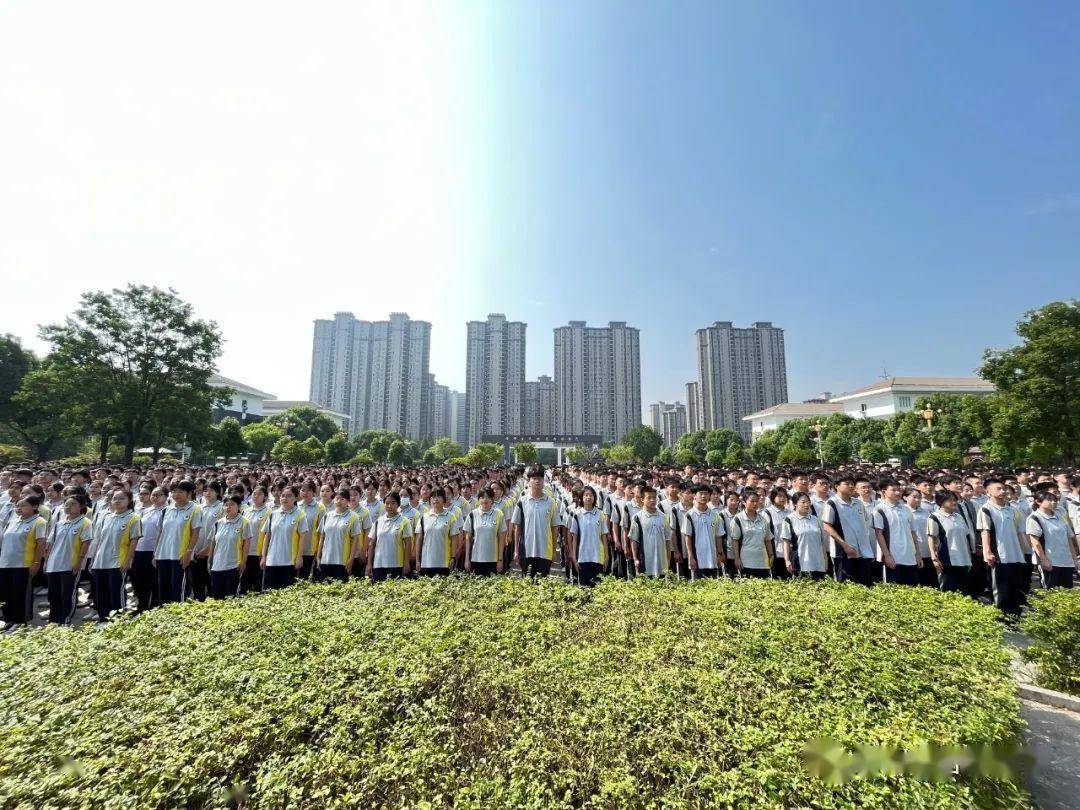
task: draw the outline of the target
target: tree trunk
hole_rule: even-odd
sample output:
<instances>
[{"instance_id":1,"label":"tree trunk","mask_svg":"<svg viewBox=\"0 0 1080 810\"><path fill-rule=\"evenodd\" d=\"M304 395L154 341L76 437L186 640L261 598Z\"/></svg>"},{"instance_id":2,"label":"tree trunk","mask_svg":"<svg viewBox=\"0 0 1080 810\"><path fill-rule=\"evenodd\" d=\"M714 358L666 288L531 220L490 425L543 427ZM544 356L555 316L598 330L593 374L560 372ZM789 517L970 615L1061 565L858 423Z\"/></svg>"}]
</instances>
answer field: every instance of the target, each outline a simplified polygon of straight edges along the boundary
<instances>
[{"instance_id":1,"label":"tree trunk","mask_svg":"<svg viewBox=\"0 0 1080 810\"><path fill-rule=\"evenodd\" d=\"M110 444L110 435L107 433L101 433L99 436L99 463L103 465L107 463L107 455Z\"/></svg>"}]
</instances>

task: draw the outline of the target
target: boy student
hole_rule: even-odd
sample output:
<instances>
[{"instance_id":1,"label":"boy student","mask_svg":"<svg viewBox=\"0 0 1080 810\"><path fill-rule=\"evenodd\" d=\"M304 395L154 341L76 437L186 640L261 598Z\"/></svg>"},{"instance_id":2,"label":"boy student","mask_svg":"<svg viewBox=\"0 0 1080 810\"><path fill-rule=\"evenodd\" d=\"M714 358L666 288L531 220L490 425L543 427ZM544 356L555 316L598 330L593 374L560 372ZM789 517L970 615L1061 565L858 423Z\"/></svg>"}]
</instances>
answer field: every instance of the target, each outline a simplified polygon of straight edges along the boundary
<instances>
[{"instance_id":1,"label":"boy student","mask_svg":"<svg viewBox=\"0 0 1080 810\"><path fill-rule=\"evenodd\" d=\"M883 575L886 582L913 586L919 584L919 570L923 564L918 545L918 536L914 527L914 518L910 509L902 500L902 488L896 480L888 479L882 482L883 498L874 511L874 526L878 541L879 559L883 565Z\"/></svg>"},{"instance_id":2,"label":"boy student","mask_svg":"<svg viewBox=\"0 0 1080 810\"><path fill-rule=\"evenodd\" d=\"M1023 581L1025 557L1019 535L1022 530L1019 512L1008 501L1004 483L1000 478L990 477L982 484L988 496L987 502L979 507L976 526L982 545L983 558L991 573L991 584L995 605L1006 615L1018 616L1023 598Z\"/></svg>"}]
</instances>

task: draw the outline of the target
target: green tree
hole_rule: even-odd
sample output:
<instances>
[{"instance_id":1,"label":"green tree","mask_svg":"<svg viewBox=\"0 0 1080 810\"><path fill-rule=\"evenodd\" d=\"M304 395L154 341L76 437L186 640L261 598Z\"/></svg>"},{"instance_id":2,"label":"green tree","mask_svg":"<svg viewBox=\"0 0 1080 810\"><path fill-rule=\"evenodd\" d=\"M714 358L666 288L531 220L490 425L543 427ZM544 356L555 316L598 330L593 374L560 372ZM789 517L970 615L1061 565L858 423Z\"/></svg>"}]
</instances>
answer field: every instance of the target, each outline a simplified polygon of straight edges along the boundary
<instances>
[{"instance_id":1,"label":"green tree","mask_svg":"<svg viewBox=\"0 0 1080 810\"><path fill-rule=\"evenodd\" d=\"M71 420L78 395L74 388L75 381L47 359L43 365L30 371L22 378L19 389L14 395L7 409L7 425L30 450L36 460L43 460L49 457L54 446L63 438L81 434L80 427Z\"/></svg>"},{"instance_id":2,"label":"green tree","mask_svg":"<svg viewBox=\"0 0 1080 810\"><path fill-rule=\"evenodd\" d=\"M378 462L383 462L387 460L390 448L394 440L389 436L385 435L381 435L376 437L372 440L368 449L373 457Z\"/></svg>"},{"instance_id":3,"label":"green tree","mask_svg":"<svg viewBox=\"0 0 1080 810\"><path fill-rule=\"evenodd\" d=\"M451 458L463 456L463 452L461 447L458 443L447 437L441 437L435 440L430 450L434 451L434 461L429 462L435 464L442 463Z\"/></svg>"},{"instance_id":4,"label":"green tree","mask_svg":"<svg viewBox=\"0 0 1080 810\"><path fill-rule=\"evenodd\" d=\"M956 449L941 447L924 449L916 458L916 465L920 467L942 469L955 469L962 466L962 456Z\"/></svg>"},{"instance_id":5,"label":"green tree","mask_svg":"<svg viewBox=\"0 0 1080 810\"><path fill-rule=\"evenodd\" d=\"M798 442L790 439L780 450L777 457L777 463L787 466L810 466L815 465L818 459L814 451L804 447Z\"/></svg>"},{"instance_id":6,"label":"green tree","mask_svg":"<svg viewBox=\"0 0 1080 810\"><path fill-rule=\"evenodd\" d=\"M387 452L387 460L394 465L399 465L404 462L406 455L406 446L404 441L398 439L391 443Z\"/></svg>"},{"instance_id":7,"label":"green tree","mask_svg":"<svg viewBox=\"0 0 1080 810\"><path fill-rule=\"evenodd\" d=\"M665 465L670 465L674 463L675 459L675 451L673 447L665 446L657 455L654 460L655 463Z\"/></svg>"},{"instance_id":8,"label":"green tree","mask_svg":"<svg viewBox=\"0 0 1080 810\"><path fill-rule=\"evenodd\" d=\"M663 437L649 426L639 425L629 430L622 439L621 444L629 446L636 458L646 463L651 462L660 451L663 446Z\"/></svg>"},{"instance_id":9,"label":"green tree","mask_svg":"<svg viewBox=\"0 0 1080 810\"><path fill-rule=\"evenodd\" d=\"M633 449L630 445L620 443L601 449L601 454L605 461L612 464L627 464L632 463L638 460Z\"/></svg>"},{"instance_id":10,"label":"green tree","mask_svg":"<svg viewBox=\"0 0 1080 810\"><path fill-rule=\"evenodd\" d=\"M780 450L779 434L777 430L769 430L760 434L752 443L749 451L752 459L759 464L771 465L776 463Z\"/></svg>"},{"instance_id":11,"label":"green tree","mask_svg":"<svg viewBox=\"0 0 1080 810\"><path fill-rule=\"evenodd\" d=\"M860 447L860 458L867 463L878 464L885 462L888 457L888 451L884 443L880 441L866 441Z\"/></svg>"},{"instance_id":12,"label":"green tree","mask_svg":"<svg viewBox=\"0 0 1080 810\"><path fill-rule=\"evenodd\" d=\"M566 461L572 464L580 463L585 457L585 452L583 448L575 446L567 449L564 453L564 457Z\"/></svg>"},{"instance_id":13,"label":"green tree","mask_svg":"<svg viewBox=\"0 0 1080 810\"><path fill-rule=\"evenodd\" d=\"M14 414L13 397L19 390L26 374L39 366L33 353L23 348L19 340L15 337L9 334L0 336L0 423L7 424Z\"/></svg>"},{"instance_id":14,"label":"green tree","mask_svg":"<svg viewBox=\"0 0 1080 810\"><path fill-rule=\"evenodd\" d=\"M210 448L215 455L226 459L235 457L247 452L248 448L238 421L233 417L226 417L213 427Z\"/></svg>"},{"instance_id":15,"label":"green tree","mask_svg":"<svg viewBox=\"0 0 1080 810\"><path fill-rule=\"evenodd\" d=\"M745 451L741 439L729 443L723 461L724 466L729 467L739 467L745 463Z\"/></svg>"},{"instance_id":16,"label":"green tree","mask_svg":"<svg viewBox=\"0 0 1080 810\"><path fill-rule=\"evenodd\" d=\"M1027 312L1015 329L1022 344L1005 350L986 350L980 371L982 377L994 384L1001 396L1003 409L1013 416L1012 435L1005 443L1023 447L1028 455L1045 454L1071 461L1080 457L1080 300L1066 302L1053 302L1037 310Z\"/></svg>"},{"instance_id":17,"label":"green tree","mask_svg":"<svg viewBox=\"0 0 1080 810\"><path fill-rule=\"evenodd\" d=\"M215 323L194 318L192 306L179 298L174 290L165 291L145 285L130 284L122 289L84 293L74 314L61 323L42 327L41 336L52 344L56 361L65 371L74 387L95 386L109 398L100 405L115 419L115 432L125 446L125 462L130 463L135 449L152 421L166 422L185 405L182 394L197 394L199 406L208 398L214 401L228 400L228 392L212 389L207 383L221 349L221 335Z\"/></svg>"},{"instance_id":18,"label":"green tree","mask_svg":"<svg viewBox=\"0 0 1080 810\"><path fill-rule=\"evenodd\" d=\"M675 446L676 454L676 461L679 457L679 451L688 451L683 454L682 458L692 458L692 460L678 463L683 464L698 464L704 461L707 450L705 444L708 433L707 431L697 431L685 434L679 439Z\"/></svg>"},{"instance_id":19,"label":"green tree","mask_svg":"<svg viewBox=\"0 0 1080 810\"><path fill-rule=\"evenodd\" d=\"M852 458L854 451L851 443L842 432L833 432L822 439L821 454L826 464L834 466L847 463Z\"/></svg>"},{"instance_id":20,"label":"green tree","mask_svg":"<svg viewBox=\"0 0 1080 810\"><path fill-rule=\"evenodd\" d=\"M930 439L925 423L921 416L913 412L895 414L885 421L884 438L886 446L891 454L906 459L912 459L920 452L929 447Z\"/></svg>"},{"instance_id":21,"label":"green tree","mask_svg":"<svg viewBox=\"0 0 1080 810\"><path fill-rule=\"evenodd\" d=\"M724 459L725 455L723 451L718 449L714 449L707 452L705 458L705 464L709 467L720 467L724 466Z\"/></svg>"},{"instance_id":22,"label":"green tree","mask_svg":"<svg viewBox=\"0 0 1080 810\"><path fill-rule=\"evenodd\" d=\"M342 464L348 459L354 455L354 449L347 437L342 431L327 439L323 447L325 461L330 464Z\"/></svg>"},{"instance_id":23,"label":"green tree","mask_svg":"<svg viewBox=\"0 0 1080 810\"><path fill-rule=\"evenodd\" d=\"M480 443L471 448L464 458L466 459L466 466L473 467L490 467L496 465L502 460L503 450L500 445L492 443Z\"/></svg>"},{"instance_id":24,"label":"green tree","mask_svg":"<svg viewBox=\"0 0 1080 810\"><path fill-rule=\"evenodd\" d=\"M522 442L514 446L514 452L517 463L528 464L538 461L539 454L534 444L530 442Z\"/></svg>"},{"instance_id":25,"label":"green tree","mask_svg":"<svg viewBox=\"0 0 1080 810\"><path fill-rule=\"evenodd\" d=\"M734 431L728 428L720 428L707 432L704 438L703 442L706 452L713 450L717 450L722 451L725 455L732 444L738 444L741 448L743 445L742 437Z\"/></svg>"},{"instance_id":26,"label":"green tree","mask_svg":"<svg viewBox=\"0 0 1080 810\"><path fill-rule=\"evenodd\" d=\"M318 439L320 443L324 443L341 430L340 426L330 417L314 408L305 406L288 409L267 419L268 423L283 427L287 422L288 426L287 435L302 441L312 436Z\"/></svg>"},{"instance_id":27,"label":"green tree","mask_svg":"<svg viewBox=\"0 0 1080 810\"><path fill-rule=\"evenodd\" d=\"M354 466L374 466L376 462L374 458L368 450L361 450L348 461L349 465Z\"/></svg>"},{"instance_id":28,"label":"green tree","mask_svg":"<svg viewBox=\"0 0 1080 810\"><path fill-rule=\"evenodd\" d=\"M245 425L241 431L250 451L257 456L260 460L264 460L276 443L285 435L283 430L275 424L265 421Z\"/></svg>"}]
</instances>

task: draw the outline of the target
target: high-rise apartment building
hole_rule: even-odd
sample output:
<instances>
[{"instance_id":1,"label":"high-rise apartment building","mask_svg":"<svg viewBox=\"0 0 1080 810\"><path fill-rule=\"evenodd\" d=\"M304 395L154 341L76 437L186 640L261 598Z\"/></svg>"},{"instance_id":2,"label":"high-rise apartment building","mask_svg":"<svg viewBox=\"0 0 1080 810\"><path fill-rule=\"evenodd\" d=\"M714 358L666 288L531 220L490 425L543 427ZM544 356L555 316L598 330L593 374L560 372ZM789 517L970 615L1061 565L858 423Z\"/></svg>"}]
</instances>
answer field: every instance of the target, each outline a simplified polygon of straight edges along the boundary
<instances>
[{"instance_id":1,"label":"high-rise apartment building","mask_svg":"<svg viewBox=\"0 0 1080 810\"><path fill-rule=\"evenodd\" d=\"M359 320L350 313L339 312L330 320L315 320L310 391L310 399L327 408L349 414L352 434L368 429L394 430L416 440L425 436L430 428L431 379L429 373L431 324L424 321L413 321L405 313L391 313L389 320L372 322Z\"/></svg>"},{"instance_id":2,"label":"high-rise apartment building","mask_svg":"<svg viewBox=\"0 0 1080 810\"><path fill-rule=\"evenodd\" d=\"M525 415L523 432L533 434L552 435L555 430L555 405L554 401L555 393L554 381L550 376L542 375L535 381L526 381L525 386Z\"/></svg>"},{"instance_id":3,"label":"high-rise apartment building","mask_svg":"<svg viewBox=\"0 0 1080 810\"><path fill-rule=\"evenodd\" d=\"M734 328L731 322L717 322L696 332L700 429L730 428L749 440L750 428L741 417L787 401L787 380L783 330L767 322L759 322L748 328Z\"/></svg>"},{"instance_id":4,"label":"high-rise apartment building","mask_svg":"<svg viewBox=\"0 0 1080 810\"><path fill-rule=\"evenodd\" d=\"M521 433L523 429L525 402L525 346L526 324L507 320L503 314L490 314L486 321L471 321L467 323L466 384L466 405L468 433L467 443L471 446L480 442L485 435L497 435Z\"/></svg>"},{"instance_id":5,"label":"high-rise apartment building","mask_svg":"<svg viewBox=\"0 0 1080 810\"><path fill-rule=\"evenodd\" d=\"M561 435L599 435L605 443L620 440L628 430L641 424L639 331L623 322L612 322L606 327L588 327L584 321L572 321L566 326L555 328L554 336L555 433Z\"/></svg>"},{"instance_id":6,"label":"high-rise apartment building","mask_svg":"<svg viewBox=\"0 0 1080 810\"><path fill-rule=\"evenodd\" d=\"M649 405L649 425L652 429L663 437L666 446L674 446L681 436L687 432L687 415L686 406L679 402L672 403L660 402Z\"/></svg>"}]
</instances>

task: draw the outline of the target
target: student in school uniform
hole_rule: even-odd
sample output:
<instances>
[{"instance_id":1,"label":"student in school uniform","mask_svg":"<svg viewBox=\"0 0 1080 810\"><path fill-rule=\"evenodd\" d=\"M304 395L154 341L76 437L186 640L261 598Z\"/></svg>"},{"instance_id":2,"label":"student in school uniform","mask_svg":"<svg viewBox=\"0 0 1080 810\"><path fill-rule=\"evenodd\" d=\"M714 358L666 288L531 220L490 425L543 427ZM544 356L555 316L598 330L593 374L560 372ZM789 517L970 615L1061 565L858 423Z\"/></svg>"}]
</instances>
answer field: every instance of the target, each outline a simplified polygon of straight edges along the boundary
<instances>
[{"instance_id":1,"label":"student in school uniform","mask_svg":"<svg viewBox=\"0 0 1080 810\"><path fill-rule=\"evenodd\" d=\"M597 492L592 486L584 486L582 492L582 507L573 517L573 521L570 527L570 549L571 559L576 571L579 584L588 587L594 586L596 579L608 568L610 548L610 531L608 517L597 505Z\"/></svg>"},{"instance_id":2,"label":"student in school uniform","mask_svg":"<svg viewBox=\"0 0 1080 810\"><path fill-rule=\"evenodd\" d=\"M512 521L515 535L515 562L520 565L524 574L533 577L546 577L549 573L555 550L555 537L557 529L562 525L557 505L544 491L544 469L538 466L528 471L528 491L517 503Z\"/></svg>"},{"instance_id":3,"label":"student in school uniform","mask_svg":"<svg viewBox=\"0 0 1080 810\"><path fill-rule=\"evenodd\" d=\"M826 576L827 561L828 557L824 527L821 519L813 514L811 495L805 492L799 492L793 498L794 510L785 517L780 529L780 534L785 548L785 564L789 575L796 575L820 581Z\"/></svg>"},{"instance_id":4,"label":"student in school uniform","mask_svg":"<svg viewBox=\"0 0 1080 810\"><path fill-rule=\"evenodd\" d=\"M350 508L350 492L346 489L339 489L332 501L329 509L323 513L315 549L315 565L314 576L317 581L332 579L348 581L350 570L361 552L365 530L370 528L367 510L362 510L358 513Z\"/></svg>"},{"instance_id":5,"label":"student in school uniform","mask_svg":"<svg viewBox=\"0 0 1080 810\"><path fill-rule=\"evenodd\" d=\"M926 531L932 566L937 575L939 588L943 591L964 592L971 569L971 550L975 541L974 532L959 509L957 495L946 488L935 493L936 510L927 517Z\"/></svg>"},{"instance_id":6,"label":"student in school uniform","mask_svg":"<svg viewBox=\"0 0 1080 810\"><path fill-rule=\"evenodd\" d=\"M913 485L903 488L902 494L904 502L912 512L913 524L918 540L918 551L922 562L919 571L919 584L928 587L939 588L938 575L932 559L927 533L928 520L934 509L926 509L923 500L922 491Z\"/></svg>"},{"instance_id":7,"label":"student in school uniform","mask_svg":"<svg viewBox=\"0 0 1080 810\"><path fill-rule=\"evenodd\" d=\"M883 497L874 511L874 526L878 541L879 561L882 565L884 582L888 583L914 586L919 584L919 569L923 563L918 551L918 536L914 527L912 512L902 500L902 488L896 480L888 479L882 483Z\"/></svg>"},{"instance_id":8,"label":"student in school uniform","mask_svg":"<svg viewBox=\"0 0 1080 810\"><path fill-rule=\"evenodd\" d=\"M252 542L248 545L247 558L241 573L240 591L241 595L251 592L261 592L263 575L260 565L265 537L263 533L267 520L272 508L268 502L269 494L266 485L257 485L251 490L250 501L243 511L252 533Z\"/></svg>"},{"instance_id":9,"label":"student in school uniform","mask_svg":"<svg viewBox=\"0 0 1080 810\"><path fill-rule=\"evenodd\" d=\"M374 519L368 536L369 540L367 555L367 576L374 582L380 582L386 579L409 576L413 531L412 521L400 514L400 497L394 492L389 492L381 502L382 510L378 518Z\"/></svg>"},{"instance_id":10,"label":"student in school uniform","mask_svg":"<svg viewBox=\"0 0 1080 810\"><path fill-rule=\"evenodd\" d=\"M668 573L670 557L674 550L673 533L668 515L657 508L657 493L652 487L642 486L639 490L641 494L642 506L631 518L629 535L632 559L637 573L645 576L662 577Z\"/></svg>"},{"instance_id":11,"label":"student in school uniform","mask_svg":"<svg viewBox=\"0 0 1080 810\"><path fill-rule=\"evenodd\" d=\"M828 539L833 577L839 582L850 581L869 586L874 582L871 570L876 554L876 538L873 534L872 513L861 498L855 497L857 484L855 477L849 474L842 474L835 481L836 494L828 499L820 516L824 530Z\"/></svg>"},{"instance_id":12,"label":"student in school uniform","mask_svg":"<svg viewBox=\"0 0 1080 810\"><path fill-rule=\"evenodd\" d=\"M1058 501L1053 490L1037 490L1033 496L1036 507L1026 519L1026 528L1033 550L1033 558L1038 567L1043 588L1072 588L1077 571L1080 566L1080 551L1077 547L1077 539L1067 514L1058 509Z\"/></svg>"},{"instance_id":13,"label":"student in school uniform","mask_svg":"<svg viewBox=\"0 0 1080 810\"><path fill-rule=\"evenodd\" d=\"M431 507L421 519L415 541L415 553L419 576L447 576L461 557L461 539L462 523L459 511L448 506L448 492L443 488L436 488L431 494Z\"/></svg>"},{"instance_id":14,"label":"student in school uniform","mask_svg":"<svg viewBox=\"0 0 1080 810\"><path fill-rule=\"evenodd\" d=\"M297 485L287 484L280 490L279 501L280 505L267 516L264 532L263 549L260 564L263 574L263 591L287 587L295 583L297 576L303 565L303 550L307 548L311 531L307 514L298 505L300 489Z\"/></svg>"},{"instance_id":15,"label":"student in school uniform","mask_svg":"<svg viewBox=\"0 0 1080 810\"><path fill-rule=\"evenodd\" d=\"M724 543L725 531L723 520L718 513L709 507L711 488L703 483L693 487L694 501L693 507L685 514L682 534L684 539L685 551L692 577L714 578L719 576L726 559Z\"/></svg>"},{"instance_id":16,"label":"student in school uniform","mask_svg":"<svg viewBox=\"0 0 1080 810\"><path fill-rule=\"evenodd\" d=\"M133 508L133 500L130 491L120 488L112 490L110 512L102 520L98 536L95 540L91 571L96 581L95 604L99 622L106 622L113 614L126 608L126 576L132 565L138 539L142 533L141 521Z\"/></svg>"},{"instance_id":17,"label":"student in school uniform","mask_svg":"<svg viewBox=\"0 0 1080 810\"><path fill-rule=\"evenodd\" d=\"M70 495L62 504L57 517L48 533L45 552L46 558L45 565L47 581L50 623L67 624L71 622L76 606L75 593L78 575L82 570L90 545L92 529L90 520L85 515L87 507L83 499Z\"/></svg>"},{"instance_id":18,"label":"student in school uniform","mask_svg":"<svg viewBox=\"0 0 1080 810\"><path fill-rule=\"evenodd\" d=\"M19 498L4 530L0 547L0 606L6 631L27 623L31 618L31 580L40 568L44 556L47 522L37 511L41 501L35 494Z\"/></svg>"},{"instance_id":19,"label":"student in school uniform","mask_svg":"<svg viewBox=\"0 0 1080 810\"><path fill-rule=\"evenodd\" d=\"M1023 531L1019 513L1009 504L1003 481L996 477L989 477L984 483L987 500L978 510L976 527L980 535L984 559L990 571L994 604L1007 616L1019 616L1024 597L1023 583L1025 555L1019 536Z\"/></svg>"},{"instance_id":20,"label":"student in school uniform","mask_svg":"<svg viewBox=\"0 0 1080 810\"><path fill-rule=\"evenodd\" d=\"M221 514L215 526L210 548L210 597L220 600L238 595L243 574L250 558L254 534L251 524L242 512L243 497L237 493L225 499Z\"/></svg>"},{"instance_id":21,"label":"student in school uniform","mask_svg":"<svg viewBox=\"0 0 1080 810\"><path fill-rule=\"evenodd\" d=\"M726 575L730 578L735 578L738 573L735 563L735 553L732 536L732 523L741 510L741 496L734 490L721 495L720 507L710 506L720 517L723 527L725 550L723 568ZM715 497L717 488L713 487L713 494Z\"/></svg>"},{"instance_id":22,"label":"student in school uniform","mask_svg":"<svg viewBox=\"0 0 1080 810\"><path fill-rule=\"evenodd\" d=\"M496 495L493 487L484 487L479 490L477 500L478 506L469 513L462 527L464 538L464 568L467 573L473 573L479 576L490 576L504 571L503 556L508 524L501 509L495 506ZM568 561L567 568L571 568Z\"/></svg>"},{"instance_id":23,"label":"student in school uniform","mask_svg":"<svg viewBox=\"0 0 1080 810\"><path fill-rule=\"evenodd\" d=\"M741 576L753 578L771 578L774 555L774 539L769 522L760 510L761 500L757 489L746 488L743 495L743 509L731 520L729 532L735 557L735 567Z\"/></svg>"},{"instance_id":24,"label":"student in school uniform","mask_svg":"<svg viewBox=\"0 0 1080 810\"><path fill-rule=\"evenodd\" d=\"M311 480L306 480L300 486L300 493L297 506L304 514L306 524L309 528L305 544L301 550L301 566L297 574L297 578L304 579L311 579L315 558L315 544L325 512L324 504L316 498L317 484Z\"/></svg>"},{"instance_id":25,"label":"student in school uniform","mask_svg":"<svg viewBox=\"0 0 1080 810\"><path fill-rule=\"evenodd\" d=\"M170 486L171 504L166 507L162 519L162 526L155 548L153 562L157 573L160 603L180 602L185 598L186 584L186 570L190 564L201 534L201 509L194 499L195 486L191 481L180 480Z\"/></svg>"},{"instance_id":26,"label":"student in school uniform","mask_svg":"<svg viewBox=\"0 0 1080 810\"><path fill-rule=\"evenodd\" d=\"M199 535L199 540L187 572L192 598L198 601L205 601L210 592L210 548L216 532L217 523L223 512L224 507L222 501L223 487L220 481L214 480L204 484L200 506L201 512L201 529Z\"/></svg>"},{"instance_id":27,"label":"student in school uniform","mask_svg":"<svg viewBox=\"0 0 1080 810\"><path fill-rule=\"evenodd\" d=\"M773 563L772 572L774 578L786 579L791 576L788 570L786 556L786 546L779 541L780 529L784 521L792 511L789 506L789 496L786 488L775 486L769 490L769 502L765 508L764 513L769 523L770 529L775 539L776 553Z\"/></svg>"}]
</instances>

